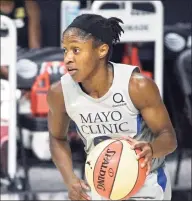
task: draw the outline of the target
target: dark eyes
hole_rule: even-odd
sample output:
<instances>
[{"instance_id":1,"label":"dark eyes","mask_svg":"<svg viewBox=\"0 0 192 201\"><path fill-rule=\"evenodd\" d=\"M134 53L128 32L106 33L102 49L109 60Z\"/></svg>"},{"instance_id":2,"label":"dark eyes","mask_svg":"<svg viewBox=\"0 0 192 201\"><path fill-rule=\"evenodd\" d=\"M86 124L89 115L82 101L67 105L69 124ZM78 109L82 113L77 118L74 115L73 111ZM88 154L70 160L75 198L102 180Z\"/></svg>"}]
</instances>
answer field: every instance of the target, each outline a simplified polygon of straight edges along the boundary
<instances>
[{"instance_id":1,"label":"dark eyes","mask_svg":"<svg viewBox=\"0 0 192 201\"><path fill-rule=\"evenodd\" d=\"M73 48L72 50L74 54L78 54L80 51L80 49L78 48ZM68 50L67 52L66 48L63 48L63 53L66 54L67 54Z\"/></svg>"},{"instance_id":2,"label":"dark eyes","mask_svg":"<svg viewBox=\"0 0 192 201\"><path fill-rule=\"evenodd\" d=\"M74 48L73 51L76 55L77 54L80 52L79 48Z\"/></svg>"},{"instance_id":3,"label":"dark eyes","mask_svg":"<svg viewBox=\"0 0 192 201\"><path fill-rule=\"evenodd\" d=\"M66 53L66 49L64 47L63 49L63 53L65 54Z\"/></svg>"}]
</instances>

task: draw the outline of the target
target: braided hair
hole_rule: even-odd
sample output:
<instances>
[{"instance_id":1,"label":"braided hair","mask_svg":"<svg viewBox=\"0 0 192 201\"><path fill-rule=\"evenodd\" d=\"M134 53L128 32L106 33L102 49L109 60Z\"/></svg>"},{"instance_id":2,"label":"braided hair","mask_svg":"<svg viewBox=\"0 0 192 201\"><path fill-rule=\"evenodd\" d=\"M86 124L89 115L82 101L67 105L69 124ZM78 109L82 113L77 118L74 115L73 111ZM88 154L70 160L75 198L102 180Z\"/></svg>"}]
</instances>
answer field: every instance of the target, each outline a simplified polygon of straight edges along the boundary
<instances>
[{"instance_id":1,"label":"braided hair","mask_svg":"<svg viewBox=\"0 0 192 201\"><path fill-rule=\"evenodd\" d=\"M119 24L119 23L123 23L124 22L120 19L115 17L110 17L112 18L107 19L107 23L111 26L113 37L112 45L113 44L115 44L120 41L121 32L125 33L124 32L124 31L120 25Z\"/></svg>"},{"instance_id":2,"label":"braided hair","mask_svg":"<svg viewBox=\"0 0 192 201\"><path fill-rule=\"evenodd\" d=\"M122 32L124 33L124 31L120 25L118 24L124 22L120 19L115 17L107 18L109 19L105 18L100 15L92 14L83 14L74 19L74 20L67 28L63 33L63 37L66 32L71 31L75 32L75 34L79 36L82 40L88 40L93 39L93 47L96 48L103 44L107 44L109 46L109 50L107 55L106 58L107 62L109 61L112 55L113 50L113 46L117 44L116 43L120 41L120 37Z\"/></svg>"}]
</instances>

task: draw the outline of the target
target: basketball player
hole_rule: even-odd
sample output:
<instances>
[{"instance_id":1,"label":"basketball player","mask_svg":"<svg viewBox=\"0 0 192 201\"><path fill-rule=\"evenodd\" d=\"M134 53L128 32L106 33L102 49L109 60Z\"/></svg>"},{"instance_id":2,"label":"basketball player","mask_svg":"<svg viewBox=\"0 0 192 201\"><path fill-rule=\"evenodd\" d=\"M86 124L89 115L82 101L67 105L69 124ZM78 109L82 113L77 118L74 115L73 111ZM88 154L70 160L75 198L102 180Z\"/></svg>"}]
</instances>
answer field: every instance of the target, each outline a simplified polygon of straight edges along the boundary
<instances>
[{"instance_id":1,"label":"basketball player","mask_svg":"<svg viewBox=\"0 0 192 201\"><path fill-rule=\"evenodd\" d=\"M150 79L142 75L139 71L138 67L128 65L109 62L113 47L119 40L120 35L123 30L120 25L123 22L117 18L111 18L107 19L99 15L89 14L79 15L68 27L63 34L64 60L68 73L63 76L59 82L51 86L47 98L50 110L48 117L48 122L50 134L50 148L53 160L55 164L61 173L68 190L68 195L71 200L99 200L103 199L93 191L91 196L85 191L89 189L86 183L78 178L73 171L70 147L67 139L67 135L70 119L76 123L78 132L85 145L85 149L88 155L92 148L101 141L110 138L124 137L133 143L132 148L141 148L142 152L137 156L145 158L143 165L148 167L148 174L144 187L131 199L154 200L171 200L171 190L170 181L166 169L164 161L164 157L174 151L177 146L177 142L175 133L167 111L158 91L156 84Z\"/></svg>"}]
</instances>

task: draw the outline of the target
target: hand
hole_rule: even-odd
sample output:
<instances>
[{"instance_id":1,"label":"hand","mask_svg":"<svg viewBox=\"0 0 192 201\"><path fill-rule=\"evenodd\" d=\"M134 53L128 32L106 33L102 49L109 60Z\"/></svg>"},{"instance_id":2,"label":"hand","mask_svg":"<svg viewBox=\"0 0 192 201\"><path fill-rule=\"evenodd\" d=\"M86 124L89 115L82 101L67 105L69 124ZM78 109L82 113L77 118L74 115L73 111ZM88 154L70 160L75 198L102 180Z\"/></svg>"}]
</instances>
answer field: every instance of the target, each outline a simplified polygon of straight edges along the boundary
<instances>
[{"instance_id":1,"label":"hand","mask_svg":"<svg viewBox=\"0 0 192 201\"><path fill-rule=\"evenodd\" d=\"M81 180L77 178L72 180L68 186L68 196L70 200L91 200L90 195L89 197L86 193L86 191L90 190L89 186L82 180Z\"/></svg>"},{"instance_id":2,"label":"hand","mask_svg":"<svg viewBox=\"0 0 192 201\"><path fill-rule=\"evenodd\" d=\"M142 164L141 163L141 168L143 168L147 166L147 171L146 175L148 175L150 173L151 169L152 158L153 152L152 148L149 143L150 142L142 141L138 141L130 137L126 137L126 141L127 140L130 142L132 150L133 149L137 149L135 148L141 149L141 151L138 155L137 153L137 160L139 160L139 159L144 157L145 158Z\"/></svg>"}]
</instances>

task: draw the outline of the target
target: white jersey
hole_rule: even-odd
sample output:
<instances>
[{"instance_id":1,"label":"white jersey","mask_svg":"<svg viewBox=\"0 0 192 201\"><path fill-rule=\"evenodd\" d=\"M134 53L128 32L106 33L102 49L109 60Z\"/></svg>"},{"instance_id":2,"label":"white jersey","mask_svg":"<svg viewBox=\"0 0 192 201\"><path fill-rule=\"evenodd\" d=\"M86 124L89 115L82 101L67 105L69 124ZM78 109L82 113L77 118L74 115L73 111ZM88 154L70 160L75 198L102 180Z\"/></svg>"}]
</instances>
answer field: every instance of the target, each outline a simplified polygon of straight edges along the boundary
<instances>
[{"instance_id":1,"label":"white jersey","mask_svg":"<svg viewBox=\"0 0 192 201\"><path fill-rule=\"evenodd\" d=\"M118 137L123 136L129 136L139 140L152 141L155 136L147 126L143 120L139 110L136 109L131 100L128 90L129 83L132 73L137 67L129 65L121 64L111 63L113 67L114 75L113 83L106 94L100 98L93 98L82 91L82 90L78 83L76 83L68 73L61 77L61 81L65 102L66 110L69 116L76 124L78 132L85 145L85 150L88 154L93 147L101 141L110 138ZM156 169L163 164L164 158L159 159L153 159L153 166L152 170Z\"/></svg>"}]
</instances>

